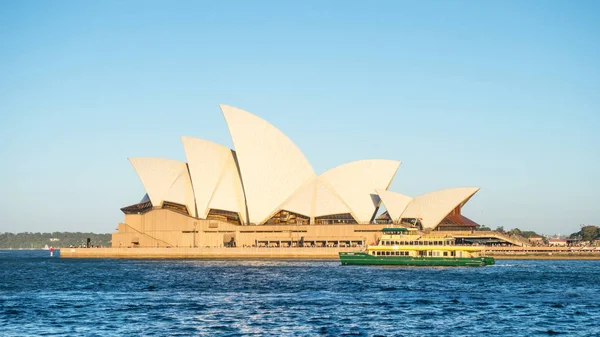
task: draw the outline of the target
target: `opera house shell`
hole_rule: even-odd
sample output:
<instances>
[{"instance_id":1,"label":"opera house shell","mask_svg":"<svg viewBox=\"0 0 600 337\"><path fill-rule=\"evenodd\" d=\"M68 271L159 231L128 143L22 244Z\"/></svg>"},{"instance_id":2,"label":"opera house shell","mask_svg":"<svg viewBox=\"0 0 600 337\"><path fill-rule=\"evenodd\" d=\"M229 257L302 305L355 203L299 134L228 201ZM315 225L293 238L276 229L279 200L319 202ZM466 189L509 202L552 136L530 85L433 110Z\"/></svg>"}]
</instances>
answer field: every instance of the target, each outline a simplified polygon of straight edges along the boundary
<instances>
[{"instance_id":1,"label":"opera house shell","mask_svg":"<svg viewBox=\"0 0 600 337\"><path fill-rule=\"evenodd\" d=\"M113 235L112 247L219 247L229 245L256 247L267 246L353 246L366 244L376 240L381 228L395 224L406 226L417 226L423 231L456 230L471 230L479 225L461 215L461 208L477 192L479 188L458 188L441 190L415 197L411 197L387 190L402 163L394 160L378 159L362 160L343 164L318 175L298 147L284 134L270 123L251 113L231 106L220 105L233 141L234 149L207 140L190 137L181 137L187 162L158 158L129 158L147 193L140 203L122 208L126 218ZM376 218L381 206L385 208L385 212Z\"/></svg>"}]
</instances>

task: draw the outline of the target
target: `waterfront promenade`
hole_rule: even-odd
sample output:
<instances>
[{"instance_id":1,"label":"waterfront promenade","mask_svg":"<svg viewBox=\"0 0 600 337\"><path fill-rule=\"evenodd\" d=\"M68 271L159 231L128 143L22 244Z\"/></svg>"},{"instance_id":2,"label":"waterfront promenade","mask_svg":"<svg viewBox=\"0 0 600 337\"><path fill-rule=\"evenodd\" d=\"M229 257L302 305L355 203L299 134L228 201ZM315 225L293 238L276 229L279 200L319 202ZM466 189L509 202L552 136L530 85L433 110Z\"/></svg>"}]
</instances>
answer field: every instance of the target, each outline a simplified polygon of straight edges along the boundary
<instances>
[{"instance_id":1,"label":"waterfront promenade","mask_svg":"<svg viewBox=\"0 0 600 337\"><path fill-rule=\"evenodd\" d=\"M349 247L336 247L300 248L296 247L280 248L259 248L249 247L227 248L178 248L60 248L60 258L129 258L152 259L233 259L259 258L272 259L338 259L338 252L353 252L361 249ZM594 248L588 249L569 247L490 247L486 250L487 254L498 259L595 259L600 260L600 250Z\"/></svg>"}]
</instances>

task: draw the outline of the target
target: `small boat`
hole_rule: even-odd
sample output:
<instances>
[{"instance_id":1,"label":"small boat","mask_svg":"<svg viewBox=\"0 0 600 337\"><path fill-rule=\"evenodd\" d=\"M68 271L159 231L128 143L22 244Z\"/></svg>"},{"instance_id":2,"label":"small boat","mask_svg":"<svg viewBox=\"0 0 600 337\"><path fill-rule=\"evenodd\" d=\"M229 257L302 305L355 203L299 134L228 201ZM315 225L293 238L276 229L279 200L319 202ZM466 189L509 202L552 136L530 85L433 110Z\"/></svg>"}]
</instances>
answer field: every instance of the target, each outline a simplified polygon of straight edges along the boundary
<instances>
[{"instance_id":1,"label":"small boat","mask_svg":"<svg viewBox=\"0 0 600 337\"><path fill-rule=\"evenodd\" d=\"M429 235L421 236L416 228L396 227L398 228L384 228L382 236L377 245L369 246L363 251L357 252L339 252L340 260L342 265L392 265L415 266L481 266L492 265L496 262L493 257L485 256L485 252L482 247L456 245L454 237L450 235L440 236Z\"/></svg>"}]
</instances>

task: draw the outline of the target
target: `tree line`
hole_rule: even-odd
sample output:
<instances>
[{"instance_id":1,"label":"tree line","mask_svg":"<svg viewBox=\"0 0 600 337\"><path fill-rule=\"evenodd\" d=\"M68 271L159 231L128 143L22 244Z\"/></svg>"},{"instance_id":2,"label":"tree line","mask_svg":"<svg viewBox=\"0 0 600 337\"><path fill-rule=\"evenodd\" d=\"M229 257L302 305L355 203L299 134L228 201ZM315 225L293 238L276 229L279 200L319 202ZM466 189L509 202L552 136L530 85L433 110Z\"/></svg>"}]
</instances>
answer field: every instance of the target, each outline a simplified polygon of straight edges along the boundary
<instances>
[{"instance_id":1,"label":"tree line","mask_svg":"<svg viewBox=\"0 0 600 337\"><path fill-rule=\"evenodd\" d=\"M600 239L600 227L591 225L587 225L586 227L585 225L581 227L581 230L575 233L571 234L569 238L574 239L578 239L582 241L591 241Z\"/></svg>"},{"instance_id":2,"label":"tree line","mask_svg":"<svg viewBox=\"0 0 600 337\"><path fill-rule=\"evenodd\" d=\"M50 247L64 247L85 245L89 237L91 241L91 245L98 246L110 247L111 234L102 234L79 232L57 232L47 233L33 232L11 233L0 233L0 249L39 249L43 248L47 245Z\"/></svg>"},{"instance_id":3,"label":"tree line","mask_svg":"<svg viewBox=\"0 0 600 337\"><path fill-rule=\"evenodd\" d=\"M582 225L580 231L571 234L568 238L583 241L589 241L600 240L600 227L592 225ZM495 231L507 234L519 235L525 238L531 238L529 237L539 236L543 237L543 235L540 235L533 231L521 231L520 229L516 228L506 231L503 226L498 226ZM482 226L479 230L491 230L490 228Z\"/></svg>"}]
</instances>

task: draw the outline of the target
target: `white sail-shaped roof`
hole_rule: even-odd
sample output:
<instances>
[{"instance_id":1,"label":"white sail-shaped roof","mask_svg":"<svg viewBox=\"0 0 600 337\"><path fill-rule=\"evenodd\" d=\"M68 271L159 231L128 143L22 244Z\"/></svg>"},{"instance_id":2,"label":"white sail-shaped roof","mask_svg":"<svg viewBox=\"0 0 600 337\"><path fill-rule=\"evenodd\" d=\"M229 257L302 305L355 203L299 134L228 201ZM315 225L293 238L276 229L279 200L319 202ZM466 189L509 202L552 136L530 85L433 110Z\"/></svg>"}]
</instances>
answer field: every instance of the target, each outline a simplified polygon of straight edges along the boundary
<instances>
[{"instance_id":1,"label":"white sail-shaped roof","mask_svg":"<svg viewBox=\"0 0 600 337\"><path fill-rule=\"evenodd\" d=\"M233 151L225 146L207 140L191 137L181 137L189 167L198 213L198 217L205 218L208 214L210 209L217 209L239 213L243 223L245 223L245 201L242 186Z\"/></svg>"},{"instance_id":2,"label":"white sail-shaped roof","mask_svg":"<svg viewBox=\"0 0 600 337\"><path fill-rule=\"evenodd\" d=\"M351 210L347 204L343 200L333 189L328 183L323 176L318 176L317 180L315 202L315 211L314 216L316 217L336 214L351 213Z\"/></svg>"},{"instance_id":3,"label":"white sail-shaped roof","mask_svg":"<svg viewBox=\"0 0 600 337\"><path fill-rule=\"evenodd\" d=\"M168 201L186 206L190 215L196 217L193 191L187 165L186 163L170 159L143 157L138 158L131 158L129 159L141 180L151 201L154 206L162 206L164 201Z\"/></svg>"},{"instance_id":4,"label":"white sail-shaped roof","mask_svg":"<svg viewBox=\"0 0 600 337\"><path fill-rule=\"evenodd\" d=\"M227 165L211 199L209 205L209 209L214 209L230 211L238 213L241 219L241 223L246 225L246 218L245 201L238 170L235 165Z\"/></svg>"},{"instance_id":5,"label":"white sail-shaped roof","mask_svg":"<svg viewBox=\"0 0 600 337\"><path fill-rule=\"evenodd\" d=\"M278 209L282 209L310 217L314 217L315 201L316 192L315 194L317 181L316 177L315 177L296 190Z\"/></svg>"},{"instance_id":6,"label":"white sail-shaped roof","mask_svg":"<svg viewBox=\"0 0 600 337\"><path fill-rule=\"evenodd\" d=\"M326 172L321 175L333 190L344 202L350 209L353 216L358 223L368 223L373 216L380 202L380 200L376 193L376 190L387 190L401 163L398 161L377 159L379 160L361 160L341 165Z\"/></svg>"},{"instance_id":7,"label":"white sail-shaped roof","mask_svg":"<svg viewBox=\"0 0 600 337\"><path fill-rule=\"evenodd\" d=\"M464 205L479 189L475 187L465 187L463 188L453 188L441 190L425 194L414 198L411 203L407 206L401 217L404 218L419 218L424 229L433 229L454 209L458 206Z\"/></svg>"},{"instance_id":8,"label":"white sail-shaped roof","mask_svg":"<svg viewBox=\"0 0 600 337\"><path fill-rule=\"evenodd\" d=\"M283 209L304 215L312 218L327 215L347 213L351 212L350 208L346 205L342 199L332 191L323 177L319 176L314 178L294 192L291 196L279 209Z\"/></svg>"},{"instance_id":9,"label":"white sail-shaped roof","mask_svg":"<svg viewBox=\"0 0 600 337\"><path fill-rule=\"evenodd\" d=\"M314 171L306 158L293 142L279 130L266 121L246 111L226 105L220 105L230 131L237 156L245 192L250 223L263 223L285 201L296 191L307 182L315 177Z\"/></svg>"},{"instance_id":10,"label":"white sail-shaped roof","mask_svg":"<svg viewBox=\"0 0 600 337\"><path fill-rule=\"evenodd\" d=\"M402 194L390 191L384 190L377 190L377 193L389 214L392 221L396 222L400 220L402 214L407 207L409 203L413 200L413 198Z\"/></svg>"}]
</instances>

